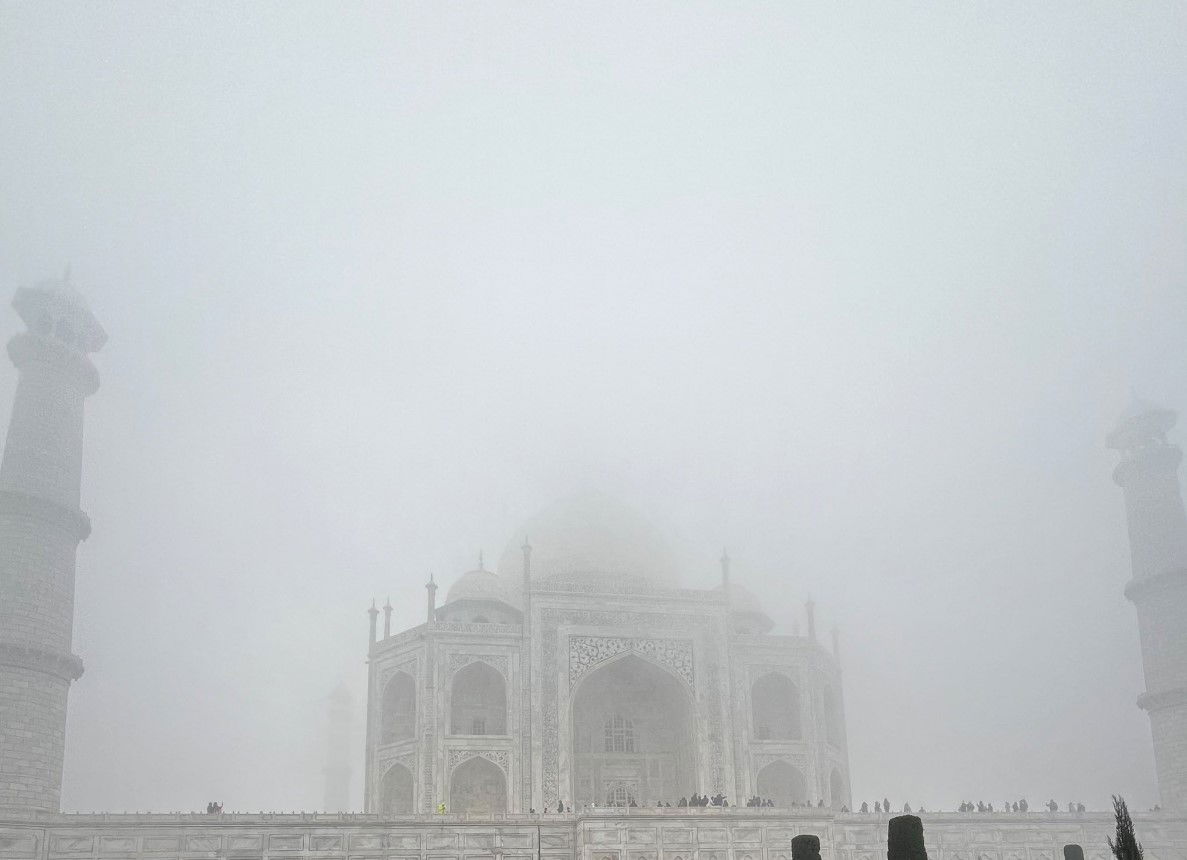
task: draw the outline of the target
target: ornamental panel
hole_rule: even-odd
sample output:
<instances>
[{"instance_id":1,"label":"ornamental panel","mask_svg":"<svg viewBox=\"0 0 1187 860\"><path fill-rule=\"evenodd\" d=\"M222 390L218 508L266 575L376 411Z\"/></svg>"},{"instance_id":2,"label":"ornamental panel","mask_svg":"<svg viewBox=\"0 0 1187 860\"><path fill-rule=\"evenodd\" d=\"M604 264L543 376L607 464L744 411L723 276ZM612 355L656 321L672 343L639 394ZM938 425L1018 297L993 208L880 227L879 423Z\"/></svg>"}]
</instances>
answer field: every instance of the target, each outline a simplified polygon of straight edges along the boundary
<instances>
[{"instance_id":1,"label":"ornamental panel","mask_svg":"<svg viewBox=\"0 0 1187 860\"><path fill-rule=\"evenodd\" d=\"M693 666L693 646L691 640L632 637L579 636L569 636L569 680L571 688L584 675L600 664L620 654L628 652L636 654L670 669L687 684L690 689L695 689Z\"/></svg>"},{"instance_id":2,"label":"ornamental panel","mask_svg":"<svg viewBox=\"0 0 1187 860\"><path fill-rule=\"evenodd\" d=\"M509 663L507 655L489 655L469 653L450 653L448 659L447 676L452 676L456 671L473 662L484 662L499 672L505 680L509 680Z\"/></svg>"},{"instance_id":3,"label":"ornamental panel","mask_svg":"<svg viewBox=\"0 0 1187 860\"><path fill-rule=\"evenodd\" d=\"M450 749L448 759L448 768L451 773L457 767L464 762L476 757L481 757L490 761L500 768L505 774L508 772L509 758L507 751L495 750Z\"/></svg>"}]
</instances>

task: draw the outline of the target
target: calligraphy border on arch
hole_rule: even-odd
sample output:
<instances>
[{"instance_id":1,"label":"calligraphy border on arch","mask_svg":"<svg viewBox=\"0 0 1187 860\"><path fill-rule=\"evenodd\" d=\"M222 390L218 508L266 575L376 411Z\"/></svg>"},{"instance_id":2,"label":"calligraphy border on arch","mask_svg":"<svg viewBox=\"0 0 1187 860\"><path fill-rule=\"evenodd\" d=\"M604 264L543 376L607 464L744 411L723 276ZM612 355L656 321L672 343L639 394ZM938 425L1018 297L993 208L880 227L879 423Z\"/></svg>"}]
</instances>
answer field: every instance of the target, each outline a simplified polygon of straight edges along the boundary
<instances>
[{"instance_id":1,"label":"calligraphy border on arch","mask_svg":"<svg viewBox=\"0 0 1187 860\"><path fill-rule=\"evenodd\" d=\"M473 758L479 757L489 760L497 766L507 775L509 760L507 751L497 750L449 749L448 769L451 774L459 765Z\"/></svg>"},{"instance_id":2,"label":"calligraphy border on arch","mask_svg":"<svg viewBox=\"0 0 1187 860\"><path fill-rule=\"evenodd\" d=\"M447 672L447 678L452 676L456 671L473 662L483 662L489 665L501 674L505 681L509 681L509 661L506 655L496 655L480 653L462 652L453 652L449 654Z\"/></svg>"},{"instance_id":3,"label":"calligraphy border on arch","mask_svg":"<svg viewBox=\"0 0 1187 860\"><path fill-rule=\"evenodd\" d=\"M624 653L634 653L671 670L695 692L695 680L693 664L693 642L689 639L637 637L625 636L597 636L571 635L569 639L569 680L571 689L581 677L608 660Z\"/></svg>"}]
</instances>

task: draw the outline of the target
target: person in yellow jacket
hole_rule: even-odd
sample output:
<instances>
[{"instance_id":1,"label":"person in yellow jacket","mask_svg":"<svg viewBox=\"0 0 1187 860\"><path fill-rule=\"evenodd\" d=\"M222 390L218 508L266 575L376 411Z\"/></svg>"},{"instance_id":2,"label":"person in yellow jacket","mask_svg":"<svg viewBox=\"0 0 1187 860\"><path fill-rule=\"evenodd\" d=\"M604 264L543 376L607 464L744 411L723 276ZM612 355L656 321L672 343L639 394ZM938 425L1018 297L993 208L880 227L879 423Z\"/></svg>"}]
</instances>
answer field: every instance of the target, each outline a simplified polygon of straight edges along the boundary
<instances>
[{"instance_id":1,"label":"person in yellow jacket","mask_svg":"<svg viewBox=\"0 0 1187 860\"><path fill-rule=\"evenodd\" d=\"M437 805L437 814L442 815L446 814L446 805L443 801Z\"/></svg>"}]
</instances>

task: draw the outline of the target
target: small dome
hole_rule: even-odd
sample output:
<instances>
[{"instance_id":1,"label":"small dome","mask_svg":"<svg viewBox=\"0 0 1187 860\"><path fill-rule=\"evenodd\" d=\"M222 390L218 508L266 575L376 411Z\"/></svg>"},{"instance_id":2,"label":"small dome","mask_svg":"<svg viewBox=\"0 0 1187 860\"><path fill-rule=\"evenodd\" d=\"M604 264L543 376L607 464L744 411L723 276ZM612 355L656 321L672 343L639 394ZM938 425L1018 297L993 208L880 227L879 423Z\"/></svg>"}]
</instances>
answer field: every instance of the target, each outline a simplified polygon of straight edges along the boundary
<instances>
[{"instance_id":1,"label":"small dome","mask_svg":"<svg viewBox=\"0 0 1187 860\"><path fill-rule=\"evenodd\" d=\"M1165 442L1165 436L1176 424L1177 414L1171 410L1140 398L1132 391L1130 401L1120 418L1116 427L1107 437L1106 444L1111 448L1124 451L1140 448L1153 442Z\"/></svg>"},{"instance_id":2,"label":"small dome","mask_svg":"<svg viewBox=\"0 0 1187 860\"><path fill-rule=\"evenodd\" d=\"M660 532L637 511L602 494L591 492L569 497L551 505L518 530L499 560L499 571L508 579L522 576L523 544L530 540L532 578L539 580L550 579L618 584L640 584L676 588L679 577L675 559Z\"/></svg>"},{"instance_id":3,"label":"small dome","mask_svg":"<svg viewBox=\"0 0 1187 860\"><path fill-rule=\"evenodd\" d=\"M517 590L508 587L501 577L494 573L481 568L467 572L450 586L446 597L445 605L464 600L480 602L498 602L514 608L518 608Z\"/></svg>"},{"instance_id":4,"label":"small dome","mask_svg":"<svg viewBox=\"0 0 1187 860\"><path fill-rule=\"evenodd\" d=\"M766 612L760 600L749 589L731 582L728 587L720 585L713 590L720 593L726 588L731 614L737 616L744 616L753 621L755 626L763 632L767 632L774 626L774 622Z\"/></svg>"}]
</instances>

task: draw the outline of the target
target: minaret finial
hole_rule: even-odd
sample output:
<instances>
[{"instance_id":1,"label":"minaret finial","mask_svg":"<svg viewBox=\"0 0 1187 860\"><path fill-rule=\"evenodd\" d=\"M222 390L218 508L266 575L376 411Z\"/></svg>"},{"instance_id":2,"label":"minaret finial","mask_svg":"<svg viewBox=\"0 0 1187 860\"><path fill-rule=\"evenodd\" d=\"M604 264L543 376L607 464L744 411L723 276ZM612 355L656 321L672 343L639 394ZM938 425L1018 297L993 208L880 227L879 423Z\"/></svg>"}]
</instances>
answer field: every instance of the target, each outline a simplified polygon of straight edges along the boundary
<instances>
[{"instance_id":1,"label":"minaret finial","mask_svg":"<svg viewBox=\"0 0 1187 860\"><path fill-rule=\"evenodd\" d=\"M722 577L722 585L727 588L730 586L730 558L727 549L723 547L722 555L720 560Z\"/></svg>"},{"instance_id":2,"label":"minaret finial","mask_svg":"<svg viewBox=\"0 0 1187 860\"><path fill-rule=\"evenodd\" d=\"M62 278L62 282L67 285L71 283L71 278L72 270L71 263L68 262L65 267Z\"/></svg>"},{"instance_id":3,"label":"minaret finial","mask_svg":"<svg viewBox=\"0 0 1187 860\"><path fill-rule=\"evenodd\" d=\"M480 549L478 560L478 570L484 570L484 555L483 550Z\"/></svg>"},{"instance_id":4,"label":"minaret finial","mask_svg":"<svg viewBox=\"0 0 1187 860\"><path fill-rule=\"evenodd\" d=\"M430 570L429 581L425 584L427 595L427 621L430 623L435 620L435 610L436 606L435 601L438 586L436 584L432 573Z\"/></svg>"}]
</instances>

